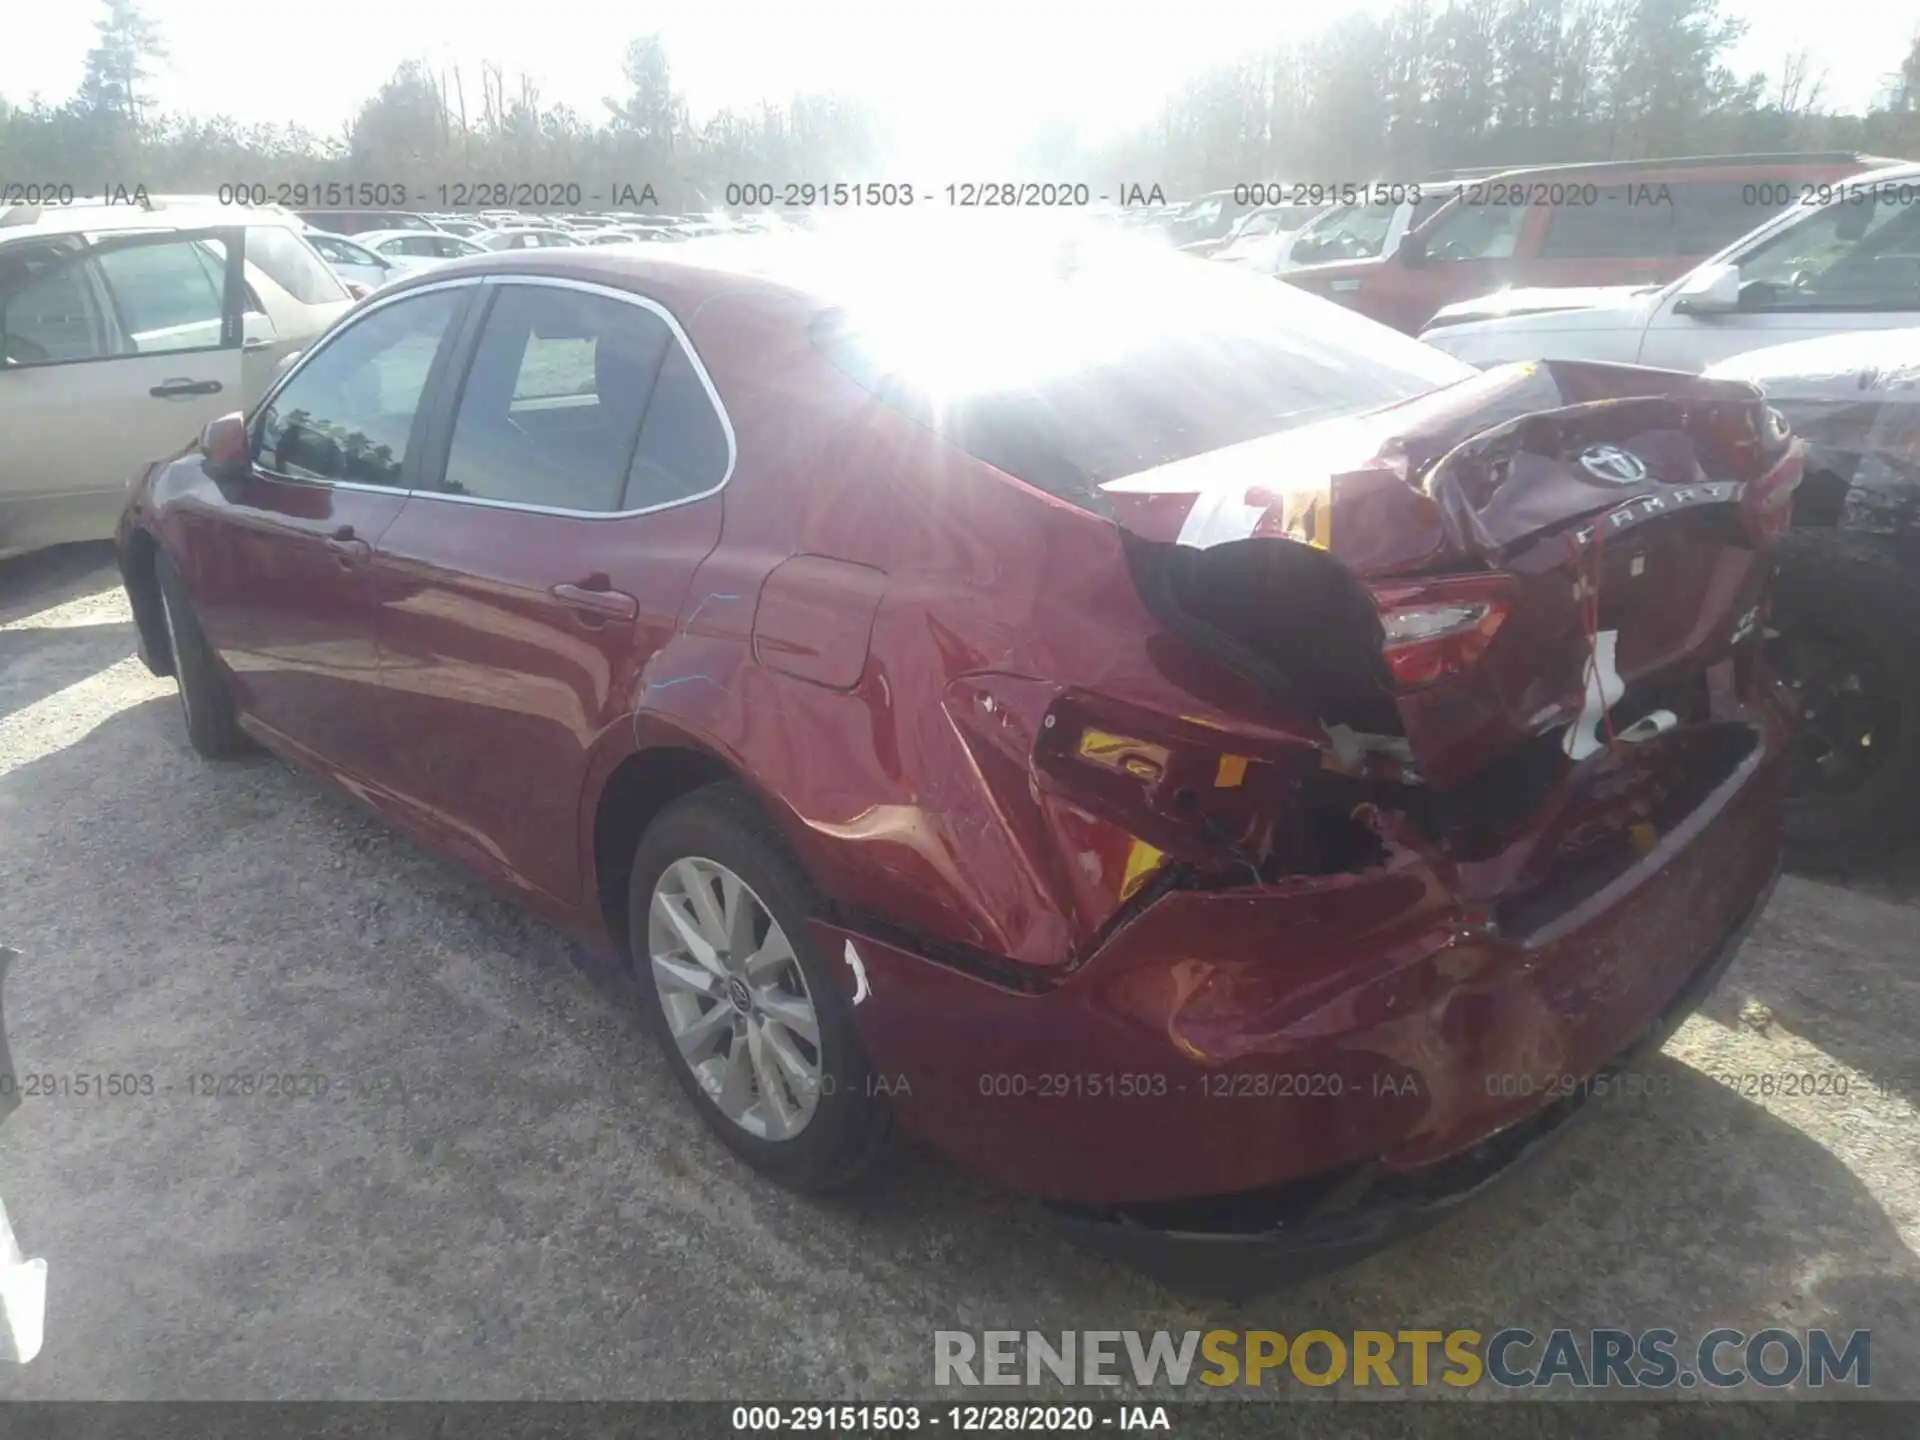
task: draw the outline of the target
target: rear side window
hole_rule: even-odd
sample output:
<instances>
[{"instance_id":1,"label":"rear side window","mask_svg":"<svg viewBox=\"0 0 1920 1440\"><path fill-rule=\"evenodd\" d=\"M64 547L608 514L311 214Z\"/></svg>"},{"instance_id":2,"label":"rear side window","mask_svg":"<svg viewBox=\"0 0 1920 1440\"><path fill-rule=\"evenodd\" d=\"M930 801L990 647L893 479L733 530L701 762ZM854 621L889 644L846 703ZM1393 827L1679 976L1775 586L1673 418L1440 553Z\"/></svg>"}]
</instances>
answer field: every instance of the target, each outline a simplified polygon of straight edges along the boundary
<instances>
[{"instance_id":1,"label":"rear side window","mask_svg":"<svg viewBox=\"0 0 1920 1440\"><path fill-rule=\"evenodd\" d=\"M1616 258L1623 259L1668 257L1674 254L1674 222L1679 203L1674 197L1691 187L1623 184L1599 188L1593 204L1567 203L1551 207L1540 253L1542 259Z\"/></svg>"},{"instance_id":2,"label":"rear side window","mask_svg":"<svg viewBox=\"0 0 1920 1440\"><path fill-rule=\"evenodd\" d=\"M447 462L444 488L455 494L582 513L611 513L622 509L642 423L662 362L675 340L667 323L647 308L608 297L548 286L504 286L490 311L463 388Z\"/></svg>"},{"instance_id":3,"label":"rear side window","mask_svg":"<svg viewBox=\"0 0 1920 1440\"><path fill-rule=\"evenodd\" d=\"M1716 253L1797 202L1801 194L1800 182L1714 181L1674 187L1673 246L1677 255L1703 257Z\"/></svg>"},{"instance_id":4,"label":"rear side window","mask_svg":"<svg viewBox=\"0 0 1920 1440\"><path fill-rule=\"evenodd\" d=\"M138 353L218 345L224 301L222 271L198 241L184 240L102 251L96 262L111 294L121 325Z\"/></svg>"},{"instance_id":5,"label":"rear side window","mask_svg":"<svg viewBox=\"0 0 1920 1440\"><path fill-rule=\"evenodd\" d=\"M926 425L969 454L1044 491L1099 514L1108 511L1100 484L1255 438L1404 401L1475 374L1472 368L1342 308L1256 276L1208 273L1230 268L1206 265L1172 283L1168 274L1094 284L1075 298L1076 281L1005 311L958 307L937 322L842 310L825 313L813 326L814 341L832 363L889 405ZM957 375L942 363L950 355L978 356L978 369Z\"/></svg>"},{"instance_id":6,"label":"rear side window","mask_svg":"<svg viewBox=\"0 0 1920 1440\"><path fill-rule=\"evenodd\" d=\"M338 280L305 241L291 230L281 226L248 226L245 236L245 259L300 303L310 305L326 304L350 298Z\"/></svg>"},{"instance_id":7,"label":"rear side window","mask_svg":"<svg viewBox=\"0 0 1920 1440\"><path fill-rule=\"evenodd\" d=\"M725 481L732 452L720 414L686 351L676 343L669 348L650 401L626 485L624 509L648 508L707 493Z\"/></svg>"}]
</instances>

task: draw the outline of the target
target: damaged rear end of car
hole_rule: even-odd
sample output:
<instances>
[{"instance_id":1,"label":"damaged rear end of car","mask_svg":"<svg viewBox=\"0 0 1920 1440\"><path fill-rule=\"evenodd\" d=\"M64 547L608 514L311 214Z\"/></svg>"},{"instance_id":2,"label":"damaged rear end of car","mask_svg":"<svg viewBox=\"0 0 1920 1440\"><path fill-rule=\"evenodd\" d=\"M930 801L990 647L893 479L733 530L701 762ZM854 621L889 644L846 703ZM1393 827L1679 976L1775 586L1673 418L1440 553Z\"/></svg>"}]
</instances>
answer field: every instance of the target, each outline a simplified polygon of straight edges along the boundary
<instances>
[{"instance_id":1,"label":"damaged rear end of car","mask_svg":"<svg viewBox=\"0 0 1920 1440\"><path fill-rule=\"evenodd\" d=\"M1004 934L1062 936L1058 954L946 943L842 915L821 937L861 969L861 1032L878 1070L907 1079L906 1123L996 1178L1049 1200L1083 1237L1181 1286L1237 1295L1347 1260L1440 1216L1496 1177L1662 1040L1716 980L1769 893L1778 866L1786 712L1759 656L1775 539L1787 526L1802 450L1753 387L1631 367L1542 363L1409 388L1386 406L1322 413L1224 444L1193 444L1215 427L1181 424L1172 457L1107 478L1084 497L1048 480L1031 415L1013 445L967 447L998 470L1073 501L1034 606L1031 638L949 681L941 705L966 777L937 784L987 796L980 823L1018 855ZM1049 398L1051 421L1080 421L1071 403Z\"/></svg>"}]
</instances>

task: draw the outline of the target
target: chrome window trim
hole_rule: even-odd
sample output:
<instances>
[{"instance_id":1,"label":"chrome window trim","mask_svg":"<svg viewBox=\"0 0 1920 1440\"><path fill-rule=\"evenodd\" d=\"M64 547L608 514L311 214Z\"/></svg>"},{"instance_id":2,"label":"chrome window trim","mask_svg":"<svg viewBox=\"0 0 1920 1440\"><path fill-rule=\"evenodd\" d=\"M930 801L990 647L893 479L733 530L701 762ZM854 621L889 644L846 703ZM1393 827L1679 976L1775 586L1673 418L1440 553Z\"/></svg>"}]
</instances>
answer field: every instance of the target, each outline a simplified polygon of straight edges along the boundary
<instances>
[{"instance_id":1,"label":"chrome window trim","mask_svg":"<svg viewBox=\"0 0 1920 1440\"><path fill-rule=\"evenodd\" d=\"M691 339L671 312L652 298L617 287L553 276L483 274L432 282L386 296L377 296L308 351L266 393L248 419L263 412L308 364L339 336L375 312L418 295L459 287L521 285L572 290L616 300L649 311L664 321L691 364L721 425L727 441L728 461L720 481L705 491L637 509L613 511L588 511L448 493L441 490L406 489L343 481L309 480L272 471L266 472L288 482L429 499L441 502L576 519L617 520L655 513L703 501L725 489L736 469L738 453L737 438L731 417Z\"/></svg>"},{"instance_id":2,"label":"chrome window trim","mask_svg":"<svg viewBox=\"0 0 1920 1440\"><path fill-rule=\"evenodd\" d=\"M452 280L430 283L385 296L376 296L324 334L319 341L302 352L290 368L272 384L246 416L251 451L253 426L289 384L343 335L374 313L418 295L479 284L482 277L458 277ZM349 481L294 476L260 465L256 459L254 465L275 480L319 488L338 488L352 491L409 496L422 492L398 486L381 486Z\"/></svg>"}]
</instances>

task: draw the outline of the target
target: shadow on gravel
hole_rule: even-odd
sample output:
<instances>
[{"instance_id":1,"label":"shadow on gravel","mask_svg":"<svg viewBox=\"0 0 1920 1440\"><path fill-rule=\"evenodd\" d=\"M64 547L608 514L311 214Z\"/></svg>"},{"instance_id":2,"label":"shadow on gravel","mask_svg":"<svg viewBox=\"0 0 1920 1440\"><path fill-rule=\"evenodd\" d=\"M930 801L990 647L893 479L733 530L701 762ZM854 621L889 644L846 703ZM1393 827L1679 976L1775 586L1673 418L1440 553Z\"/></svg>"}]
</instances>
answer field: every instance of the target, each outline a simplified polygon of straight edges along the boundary
<instances>
[{"instance_id":1,"label":"shadow on gravel","mask_svg":"<svg viewBox=\"0 0 1920 1440\"><path fill-rule=\"evenodd\" d=\"M7 998L20 1071L149 1073L175 1092L117 1104L27 1100L0 1138L9 1201L54 1269L46 1352L0 1390L24 1398L926 1398L936 1329L1323 1329L1672 1327L1688 1342L1715 1326L1872 1328L1876 1396L1915 1395L1920 1263L1863 1182L1822 1143L1668 1057L1651 1062L1660 1098L1604 1102L1535 1166L1444 1227L1345 1272L1241 1306L1188 1301L1069 1245L1035 1207L924 1157L860 1200L804 1200L758 1180L703 1131L606 973L583 971L567 943L322 786L272 763L206 766L188 752L172 702L152 699L109 717L72 745L0 777L0 807L19 821L0 860L5 939L24 951ZM1870 1434L1832 1411L1717 1410L1607 1417L1606 1434ZM208 1102L177 1094L191 1073L326 1075L329 1098ZM1603 1433L1564 1411L1462 1418L1427 1405L1403 1412L1408 1433L1503 1433ZM1275 1415L1308 1434L1344 1434L1340 1412L1305 1406ZM1892 1041L1855 1018L1862 1046Z\"/></svg>"},{"instance_id":2,"label":"shadow on gravel","mask_svg":"<svg viewBox=\"0 0 1920 1440\"><path fill-rule=\"evenodd\" d=\"M119 585L112 542L89 542L55 547L0 562L0 624L8 623L23 613L33 613L99 589Z\"/></svg>"},{"instance_id":3,"label":"shadow on gravel","mask_svg":"<svg viewBox=\"0 0 1920 1440\"><path fill-rule=\"evenodd\" d=\"M90 677L135 653L137 637L131 621L104 624L0 630L0 719L23 710L53 694Z\"/></svg>"}]
</instances>

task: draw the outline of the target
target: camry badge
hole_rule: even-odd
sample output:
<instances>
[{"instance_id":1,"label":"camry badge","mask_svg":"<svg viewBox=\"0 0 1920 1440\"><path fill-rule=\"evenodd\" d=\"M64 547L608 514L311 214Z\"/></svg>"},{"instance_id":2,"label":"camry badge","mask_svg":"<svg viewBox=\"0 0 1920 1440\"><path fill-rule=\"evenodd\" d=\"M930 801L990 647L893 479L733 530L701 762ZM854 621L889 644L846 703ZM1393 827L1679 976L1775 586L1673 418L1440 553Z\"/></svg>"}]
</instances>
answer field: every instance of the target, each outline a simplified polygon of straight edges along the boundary
<instances>
[{"instance_id":1,"label":"camry badge","mask_svg":"<svg viewBox=\"0 0 1920 1440\"><path fill-rule=\"evenodd\" d=\"M1647 467L1638 457L1620 447L1609 444L1598 444L1585 449L1578 458L1581 466L1596 478L1617 485L1631 485L1645 480L1648 475Z\"/></svg>"}]
</instances>

